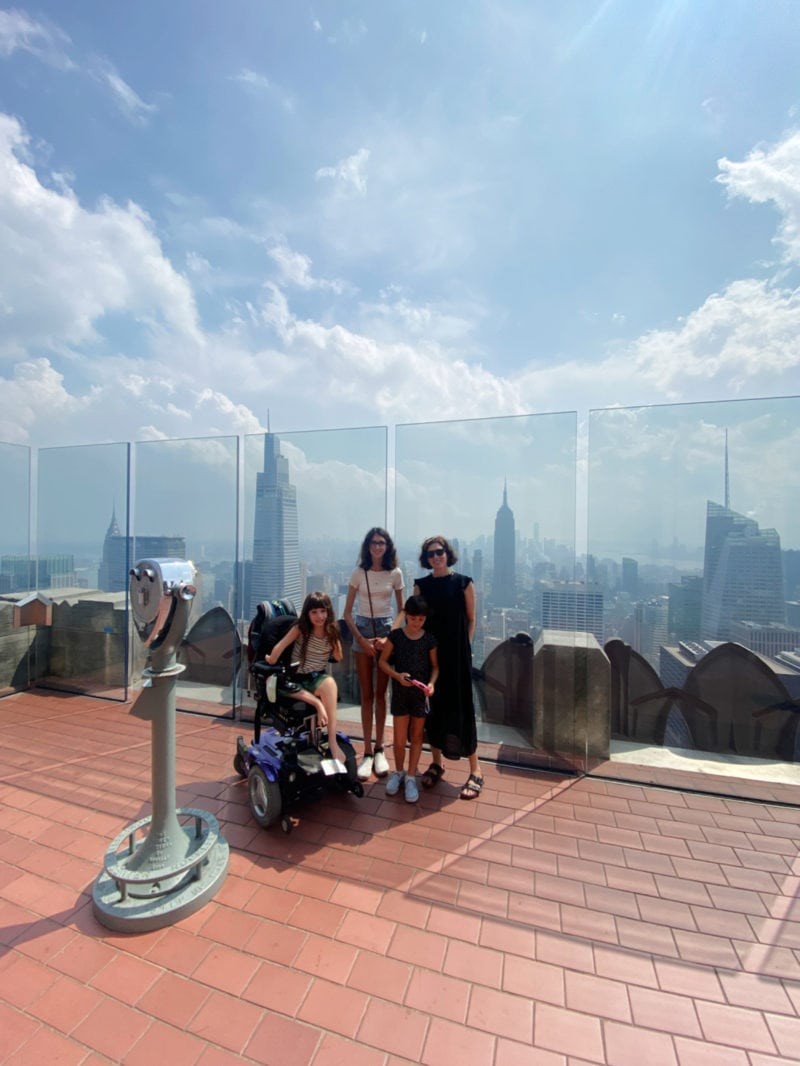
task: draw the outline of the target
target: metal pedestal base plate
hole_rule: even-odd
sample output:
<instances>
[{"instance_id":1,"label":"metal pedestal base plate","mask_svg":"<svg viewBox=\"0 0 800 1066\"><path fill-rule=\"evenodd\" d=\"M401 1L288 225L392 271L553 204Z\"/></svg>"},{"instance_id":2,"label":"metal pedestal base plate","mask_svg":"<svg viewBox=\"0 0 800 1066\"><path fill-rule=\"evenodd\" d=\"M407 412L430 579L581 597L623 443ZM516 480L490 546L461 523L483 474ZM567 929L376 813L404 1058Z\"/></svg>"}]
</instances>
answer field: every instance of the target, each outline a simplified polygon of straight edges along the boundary
<instances>
[{"instance_id":1,"label":"metal pedestal base plate","mask_svg":"<svg viewBox=\"0 0 800 1066\"><path fill-rule=\"evenodd\" d=\"M103 871L93 885L93 910L99 922L110 929L126 932L152 931L174 923L195 912L216 894L228 872L229 846L220 832L217 820L208 812L192 808L183 808L176 811L178 819L191 819L189 824L179 827L178 834L154 843L146 836L137 841L137 834L152 824L149 817L131 824L116 837L106 852ZM141 862L141 847L150 852L149 862Z\"/></svg>"}]
</instances>

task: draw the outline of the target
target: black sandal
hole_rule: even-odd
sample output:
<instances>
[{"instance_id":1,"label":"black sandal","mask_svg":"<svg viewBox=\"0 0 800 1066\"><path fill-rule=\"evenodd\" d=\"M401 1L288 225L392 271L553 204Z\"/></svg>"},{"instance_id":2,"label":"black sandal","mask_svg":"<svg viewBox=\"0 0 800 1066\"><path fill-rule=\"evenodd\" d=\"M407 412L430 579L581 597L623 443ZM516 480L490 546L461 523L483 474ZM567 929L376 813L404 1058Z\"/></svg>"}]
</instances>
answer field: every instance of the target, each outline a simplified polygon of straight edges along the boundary
<instances>
[{"instance_id":1,"label":"black sandal","mask_svg":"<svg viewBox=\"0 0 800 1066\"><path fill-rule=\"evenodd\" d=\"M432 763L422 775L420 779L420 783L424 789L432 789L439 781L443 776L445 771L442 765L436 763Z\"/></svg>"},{"instance_id":2,"label":"black sandal","mask_svg":"<svg viewBox=\"0 0 800 1066\"><path fill-rule=\"evenodd\" d=\"M470 774L467 781L460 791L460 798L463 800L471 800L477 798L481 793L484 783L483 777L475 774Z\"/></svg>"}]
</instances>

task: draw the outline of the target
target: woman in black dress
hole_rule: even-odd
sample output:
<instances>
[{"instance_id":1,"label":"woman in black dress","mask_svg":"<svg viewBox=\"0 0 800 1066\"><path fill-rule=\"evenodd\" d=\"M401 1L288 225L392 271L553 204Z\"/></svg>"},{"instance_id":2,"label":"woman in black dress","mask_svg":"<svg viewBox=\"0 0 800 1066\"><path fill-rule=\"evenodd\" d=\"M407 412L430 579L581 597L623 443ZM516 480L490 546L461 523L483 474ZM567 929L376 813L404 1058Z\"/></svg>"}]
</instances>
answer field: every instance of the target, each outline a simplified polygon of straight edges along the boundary
<instances>
[{"instance_id":1,"label":"woman in black dress","mask_svg":"<svg viewBox=\"0 0 800 1066\"><path fill-rule=\"evenodd\" d=\"M423 596L430 609L425 628L434 636L438 644L439 678L431 703L431 711L426 722L426 732L432 751L432 762L421 778L422 787L430 789L435 786L444 774L443 758L453 759L468 758L470 774L460 793L461 799L470 800L479 795L484 784L477 755L477 732L472 690L472 661L471 646L476 624L475 590L471 578L450 570L457 558L455 551L444 536L432 536L423 541L419 562L431 574L416 581L413 593Z\"/></svg>"}]
</instances>

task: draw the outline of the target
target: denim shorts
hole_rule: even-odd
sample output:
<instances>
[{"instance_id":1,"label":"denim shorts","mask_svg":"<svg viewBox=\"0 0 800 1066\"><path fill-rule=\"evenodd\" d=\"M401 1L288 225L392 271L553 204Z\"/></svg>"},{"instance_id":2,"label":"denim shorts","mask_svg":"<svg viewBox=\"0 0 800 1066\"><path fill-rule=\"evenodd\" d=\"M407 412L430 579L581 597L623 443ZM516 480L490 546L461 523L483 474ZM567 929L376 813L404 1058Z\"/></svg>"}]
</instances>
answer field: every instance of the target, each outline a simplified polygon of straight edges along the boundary
<instances>
[{"instance_id":1,"label":"denim shorts","mask_svg":"<svg viewBox=\"0 0 800 1066\"><path fill-rule=\"evenodd\" d=\"M391 631L392 617L379 617L373 618L369 616L357 615L355 617L356 626L361 636L368 640L378 637L386 637ZM363 648L354 641L353 649L354 653L358 653L365 654Z\"/></svg>"},{"instance_id":2,"label":"denim shorts","mask_svg":"<svg viewBox=\"0 0 800 1066\"><path fill-rule=\"evenodd\" d=\"M327 670L319 670L306 673L301 673L295 674L293 679L305 690L313 694L321 685L329 675Z\"/></svg>"}]
</instances>

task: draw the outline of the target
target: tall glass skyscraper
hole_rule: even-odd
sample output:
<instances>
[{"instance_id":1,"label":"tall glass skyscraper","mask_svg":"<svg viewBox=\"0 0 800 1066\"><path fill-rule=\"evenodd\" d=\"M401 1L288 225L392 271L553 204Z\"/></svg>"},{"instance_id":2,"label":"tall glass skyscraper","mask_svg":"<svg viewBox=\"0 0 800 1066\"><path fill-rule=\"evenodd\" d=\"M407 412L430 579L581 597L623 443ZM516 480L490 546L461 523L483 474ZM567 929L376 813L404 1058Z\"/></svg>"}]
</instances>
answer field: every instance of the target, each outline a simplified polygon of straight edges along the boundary
<instances>
[{"instance_id":1,"label":"tall glass skyscraper","mask_svg":"<svg viewBox=\"0 0 800 1066\"><path fill-rule=\"evenodd\" d=\"M507 484L504 483L502 504L496 515L494 537L494 565L491 604L495 607L514 607L517 601L516 594L515 529L515 521L513 512L507 503Z\"/></svg>"},{"instance_id":2,"label":"tall glass skyscraper","mask_svg":"<svg viewBox=\"0 0 800 1066\"><path fill-rule=\"evenodd\" d=\"M762 625L770 623L784 624L786 619L780 539L775 529L761 530L755 520L708 500L704 561L702 614L702 635L704 639L730 640L732 622L748 621Z\"/></svg>"},{"instance_id":3,"label":"tall glass skyscraper","mask_svg":"<svg viewBox=\"0 0 800 1066\"><path fill-rule=\"evenodd\" d=\"M297 501L296 487L290 483L288 461L280 452L280 442L274 434L266 433L264 440L264 470L256 475L256 494L254 524L253 566L249 613L252 618L259 602L277 598L291 598L299 612L302 598L299 551Z\"/></svg>"}]
</instances>

